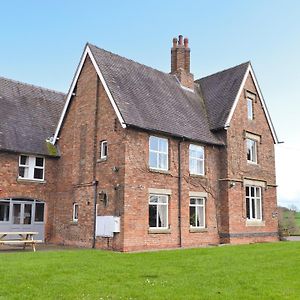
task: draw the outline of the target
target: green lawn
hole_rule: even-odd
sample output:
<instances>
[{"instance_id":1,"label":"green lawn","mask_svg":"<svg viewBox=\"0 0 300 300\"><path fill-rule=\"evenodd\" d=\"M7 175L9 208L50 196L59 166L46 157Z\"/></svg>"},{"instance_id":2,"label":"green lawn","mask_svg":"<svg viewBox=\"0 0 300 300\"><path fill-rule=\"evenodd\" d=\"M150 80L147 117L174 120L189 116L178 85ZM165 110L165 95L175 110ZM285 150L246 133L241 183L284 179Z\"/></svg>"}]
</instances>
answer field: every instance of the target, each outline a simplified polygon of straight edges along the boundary
<instances>
[{"instance_id":1,"label":"green lawn","mask_svg":"<svg viewBox=\"0 0 300 300\"><path fill-rule=\"evenodd\" d=\"M209 248L139 253L118 253L95 250L81 250L28 252L0 253L0 299L128 299L246 299L300 299L300 242L281 242L276 243L235 246L228 246Z\"/></svg>"}]
</instances>

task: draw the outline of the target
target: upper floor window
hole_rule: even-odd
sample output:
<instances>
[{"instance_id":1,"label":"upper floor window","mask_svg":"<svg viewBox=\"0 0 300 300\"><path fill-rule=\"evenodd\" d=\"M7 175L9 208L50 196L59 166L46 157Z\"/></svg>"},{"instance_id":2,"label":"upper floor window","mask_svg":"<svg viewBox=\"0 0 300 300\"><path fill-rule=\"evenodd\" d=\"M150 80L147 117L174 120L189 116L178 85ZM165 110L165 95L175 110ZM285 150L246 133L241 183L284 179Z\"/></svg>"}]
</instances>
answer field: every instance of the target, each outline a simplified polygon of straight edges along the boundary
<instances>
[{"instance_id":1,"label":"upper floor window","mask_svg":"<svg viewBox=\"0 0 300 300\"><path fill-rule=\"evenodd\" d=\"M100 146L100 159L106 159L107 157L108 152L108 148L107 141L103 140L105 141L101 141Z\"/></svg>"},{"instance_id":2,"label":"upper floor window","mask_svg":"<svg viewBox=\"0 0 300 300\"><path fill-rule=\"evenodd\" d=\"M248 120L253 120L253 101L252 99L248 97L247 100L247 112Z\"/></svg>"},{"instance_id":3,"label":"upper floor window","mask_svg":"<svg viewBox=\"0 0 300 300\"><path fill-rule=\"evenodd\" d=\"M205 198L191 197L190 200L190 227L195 228L205 228Z\"/></svg>"},{"instance_id":4,"label":"upper floor window","mask_svg":"<svg viewBox=\"0 0 300 300\"><path fill-rule=\"evenodd\" d=\"M189 170L191 174L200 175L204 175L204 147L196 145L190 144L189 149Z\"/></svg>"},{"instance_id":5,"label":"upper floor window","mask_svg":"<svg viewBox=\"0 0 300 300\"><path fill-rule=\"evenodd\" d=\"M33 180L44 180L44 171L45 159L42 157L29 156L25 155L20 155L19 158L19 178L21 178Z\"/></svg>"},{"instance_id":6,"label":"upper floor window","mask_svg":"<svg viewBox=\"0 0 300 300\"><path fill-rule=\"evenodd\" d=\"M153 169L162 170L168 170L168 139L156 137L157 136L150 136L149 143L149 167Z\"/></svg>"},{"instance_id":7,"label":"upper floor window","mask_svg":"<svg viewBox=\"0 0 300 300\"><path fill-rule=\"evenodd\" d=\"M152 194L150 195L149 204L149 227L152 228L168 228L168 196L166 195L160 195Z\"/></svg>"},{"instance_id":8,"label":"upper floor window","mask_svg":"<svg viewBox=\"0 0 300 300\"><path fill-rule=\"evenodd\" d=\"M253 163L257 163L257 141L250 139L246 139L247 145L247 161Z\"/></svg>"},{"instance_id":9,"label":"upper floor window","mask_svg":"<svg viewBox=\"0 0 300 300\"><path fill-rule=\"evenodd\" d=\"M262 220L262 202L261 191L261 187L253 186L246 186L246 211L247 219L250 220Z\"/></svg>"}]
</instances>

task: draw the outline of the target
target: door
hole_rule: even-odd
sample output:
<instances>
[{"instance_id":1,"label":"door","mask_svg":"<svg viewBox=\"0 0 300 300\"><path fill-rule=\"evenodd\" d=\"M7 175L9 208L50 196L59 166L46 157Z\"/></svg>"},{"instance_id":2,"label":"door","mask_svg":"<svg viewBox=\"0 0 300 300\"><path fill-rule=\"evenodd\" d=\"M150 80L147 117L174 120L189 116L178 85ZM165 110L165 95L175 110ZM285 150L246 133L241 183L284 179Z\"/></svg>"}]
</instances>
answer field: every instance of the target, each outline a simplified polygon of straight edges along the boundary
<instances>
[{"instance_id":1,"label":"door","mask_svg":"<svg viewBox=\"0 0 300 300\"><path fill-rule=\"evenodd\" d=\"M33 213L33 203L31 202L12 202L12 228L15 229L20 229L20 231L30 231L32 226L33 218L32 219Z\"/></svg>"}]
</instances>

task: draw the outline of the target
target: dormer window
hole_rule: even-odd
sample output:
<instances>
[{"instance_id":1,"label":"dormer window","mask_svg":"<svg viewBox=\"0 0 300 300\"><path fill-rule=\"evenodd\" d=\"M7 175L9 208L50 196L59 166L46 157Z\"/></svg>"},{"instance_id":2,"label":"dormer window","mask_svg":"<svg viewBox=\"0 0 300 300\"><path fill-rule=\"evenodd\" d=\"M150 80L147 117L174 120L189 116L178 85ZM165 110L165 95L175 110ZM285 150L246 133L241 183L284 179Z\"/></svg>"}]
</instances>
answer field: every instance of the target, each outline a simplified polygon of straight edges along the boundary
<instances>
[{"instance_id":1,"label":"dormer window","mask_svg":"<svg viewBox=\"0 0 300 300\"><path fill-rule=\"evenodd\" d=\"M252 99L248 97L247 100L247 112L248 120L253 120L253 101Z\"/></svg>"},{"instance_id":2,"label":"dormer window","mask_svg":"<svg viewBox=\"0 0 300 300\"><path fill-rule=\"evenodd\" d=\"M44 180L44 169L45 161L44 157L40 157L24 155L20 155L19 158L19 178L31 180L40 180L40 181Z\"/></svg>"}]
</instances>

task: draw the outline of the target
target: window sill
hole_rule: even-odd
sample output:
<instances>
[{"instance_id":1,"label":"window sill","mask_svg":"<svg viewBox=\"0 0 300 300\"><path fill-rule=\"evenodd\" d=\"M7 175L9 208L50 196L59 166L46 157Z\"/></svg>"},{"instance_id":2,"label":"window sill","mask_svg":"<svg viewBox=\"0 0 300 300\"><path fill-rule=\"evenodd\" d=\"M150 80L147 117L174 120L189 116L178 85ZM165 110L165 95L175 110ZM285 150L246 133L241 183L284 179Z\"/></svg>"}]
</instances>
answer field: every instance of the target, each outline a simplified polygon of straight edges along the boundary
<instances>
[{"instance_id":1,"label":"window sill","mask_svg":"<svg viewBox=\"0 0 300 300\"><path fill-rule=\"evenodd\" d=\"M107 157L105 158L103 158L97 159L97 163L107 161Z\"/></svg>"},{"instance_id":2,"label":"window sill","mask_svg":"<svg viewBox=\"0 0 300 300\"><path fill-rule=\"evenodd\" d=\"M24 182L31 183L44 184L47 182L44 180L33 179L19 178L18 176L17 181L18 182L20 182L24 183L22 182L26 183Z\"/></svg>"},{"instance_id":3,"label":"window sill","mask_svg":"<svg viewBox=\"0 0 300 300\"><path fill-rule=\"evenodd\" d=\"M247 220L246 222L246 226L265 226L265 221L257 220Z\"/></svg>"},{"instance_id":4,"label":"window sill","mask_svg":"<svg viewBox=\"0 0 300 300\"><path fill-rule=\"evenodd\" d=\"M78 221L72 221L71 220L70 225L78 225Z\"/></svg>"},{"instance_id":5,"label":"window sill","mask_svg":"<svg viewBox=\"0 0 300 300\"><path fill-rule=\"evenodd\" d=\"M158 173L168 175L170 175L170 171L168 170L163 170L157 169L149 168L149 171L154 173Z\"/></svg>"},{"instance_id":6,"label":"window sill","mask_svg":"<svg viewBox=\"0 0 300 300\"><path fill-rule=\"evenodd\" d=\"M189 232L191 233L195 233L208 232L208 229L206 228L196 228L190 227Z\"/></svg>"},{"instance_id":7,"label":"window sill","mask_svg":"<svg viewBox=\"0 0 300 300\"><path fill-rule=\"evenodd\" d=\"M169 234L171 233L171 229L167 228L149 228L148 231L149 234Z\"/></svg>"},{"instance_id":8,"label":"window sill","mask_svg":"<svg viewBox=\"0 0 300 300\"><path fill-rule=\"evenodd\" d=\"M259 164L258 163L247 160L247 164L250 165L255 166L259 166Z\"/></svg>"},{"instance_id":9,"label":"window sill","mask_svg":"<svg viewBox=\"0 0 300 300\"><path fill-rule=\"evenodd\" d=\"M207 179L207 176L205 175L198 174L194 174L190 173L189 176L192 177L203 179Z\"/></svg>"}]
</instances>

